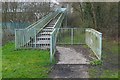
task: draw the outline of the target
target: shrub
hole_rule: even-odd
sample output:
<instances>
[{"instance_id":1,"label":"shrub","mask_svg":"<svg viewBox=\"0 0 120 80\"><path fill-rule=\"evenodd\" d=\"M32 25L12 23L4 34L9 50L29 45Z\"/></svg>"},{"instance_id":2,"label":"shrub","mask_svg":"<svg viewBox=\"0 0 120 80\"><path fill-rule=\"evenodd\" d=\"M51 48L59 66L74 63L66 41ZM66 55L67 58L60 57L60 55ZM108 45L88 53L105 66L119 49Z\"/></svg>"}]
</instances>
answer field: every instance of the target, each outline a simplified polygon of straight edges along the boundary
<instances>
[{"instance_id":1,"label":"shrub","mask_svg":"<svg viewBox=\"0 0 120 80\"><path fill-rule=\"evenodd\" d=\"M103 65L103 61L99 60L100 59L96 59L92 61L90 61L91 66L92 65L95 66L99 65Z\"/></svg>"}]
</instances>

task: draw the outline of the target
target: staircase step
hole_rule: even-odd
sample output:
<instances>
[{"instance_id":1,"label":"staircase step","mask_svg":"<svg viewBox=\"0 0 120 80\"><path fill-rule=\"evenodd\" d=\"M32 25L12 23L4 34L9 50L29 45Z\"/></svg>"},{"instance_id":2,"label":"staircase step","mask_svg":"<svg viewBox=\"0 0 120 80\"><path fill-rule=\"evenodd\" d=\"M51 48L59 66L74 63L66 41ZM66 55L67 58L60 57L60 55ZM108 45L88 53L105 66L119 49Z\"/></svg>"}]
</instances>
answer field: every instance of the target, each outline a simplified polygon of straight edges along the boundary
<instances>
[{"instance_id":1,"label":"staircase step","mask_svg":"<svg viewBox=\"0 0 120 80\"><path fill-rule=\"evenodd\" d=\"M52 32L54 30L52 29L43 29L42 32Z\"/></svg>"},{"instance_id":2,"label":"staircase step","mask_svg":"<svg viewBox=\"0 0 120 80\"><path fill-rule=\"evenodd\" d=\"M55 27L45 27L45 29L53 29Z\"/></svg>"},{"instance_id":3,"label":"staircase step","mask_svg":"<svg viewBox=\"0 0 120 80\"><path fill-rule=\"evenodd\" d=\"M36 44L46 44L46 45L50 44L50 40L38 40L37 39ZM35 42L31 43L29 44L35 44Z\"/></svg>"},{"instance_id":4,"label":"staircase step","mask_svg":"<svg viewBox=\"0 0 120 80\"><path fill-rule=\"evenodd\" d=\"M54 27L54 25L48 25L45 27Z\"/></svg>"},{"instance_id":5,"label":"staircase step","mask_svg":"<svg viewBox=\"0 0 120 80\"><path fill-rule=\"evenodd\" d=\"M53 29L54 31L54 26L61 14L61 13L55 17L51 22L46 25L44 29L43 29L37 34L36 39L36 48L41 49L50 49L50 34L51 36ZM29 44L24 47L27 47L35 48L35 39L34 39L30 41Z\"/></svg>"},{"instance_id":6,"label":"staircase step","mask_svg":"<svg viewBox=\"0 0 120 80\"><path fill-rule=\"evenodd\" d=\"M42 35L52 35L50 34L39 34Z\"/></svg>"},{"instance_id":7,"label":"staircase step","mask_svg":"<svg viewBox=\"0 0 120 80\"><path fill-rule=\"evenodd\" d=\"M50 30L46 31L44 30L40 31L43 32L53 32Z\"/></svg>"},{"instance_id":8,"label":"staircase step","mask_svg":"<svg viewBox=\"0 0 120 80\"><path fill-rule=\"evenodd\" d=\"M38 36L37 39L47 38L47 39L51 37L48 35L41 35L43 36Z\"/></svg>"},{"instance_id":9,"label":"staircase step","mask_svg":"<svg viewBox=\"0 0 120 80\"><path fill-rule=\"evenodd\" d=\"M53 23L49 23L48 25L55 25L56 22L51 22Z\"/></svg>"},{"instance_id":10,"label":"staircase step","mask_svg":"<svg viewBox=\"0 0 120 80\"><path fill-rule=\"evenodd\" d=\"M46 26L54 26L56 24L49 24Z\"/></svg>"},{"instance_id":11,"label":"staircase step","mask_svg":"<svg viewBox=\"0 0 120 80\"><path fill-rule=\"evenodd\" d=\"M35 40L50 40L50 38L38 38Z\"/></svg>"},{"instance_id":12,"label":"staircase step","mask_svg":"<svg viewBox=\"0 0 120 80\"><path fill-rule=\"evenodd\" d=\"M36 44L36 48L46 50L46 49L50 49L50 45L42 45ZM35 48L35 47L34 43L33 45L24 46L27 47Z\"/></svg>"},{"instance_id":13,"label":"staircase step","mask_svg":"<svg viewBox=\"0 0 120 80\"><path fill-rule=\"evenodd\" d=\"M51 35L53 33L51 32L42 32L37 35Z\"/></svg>"},{"instance_id":14,"label":"staircase step","mask_svg":"<svg viewBox=\"0 0 120 80\"><path fill-rule=\"evenodd\" d=\"M58 20L53 20L48 24L54 23Z\"/></svg>"},{"instance_id":15,"label":"staircase step","mask_svg":"<svg viewBox=\"0 0 120 80\"><path fill-rule=\"evenodd\" d=\"M56 19L57 18L53 19L50 23L54 23L58 20Z\"/></svg>"},{"instance_id":16,"label":"staircase step","mask_svg":"<svg viewBox=\"0 0 120 80\"><path fill-rule=\"evenodd\" d=\"M51 22L47 24L55 24L57 22L55 21L51 21Z\"/></svg>"}]
</instances>

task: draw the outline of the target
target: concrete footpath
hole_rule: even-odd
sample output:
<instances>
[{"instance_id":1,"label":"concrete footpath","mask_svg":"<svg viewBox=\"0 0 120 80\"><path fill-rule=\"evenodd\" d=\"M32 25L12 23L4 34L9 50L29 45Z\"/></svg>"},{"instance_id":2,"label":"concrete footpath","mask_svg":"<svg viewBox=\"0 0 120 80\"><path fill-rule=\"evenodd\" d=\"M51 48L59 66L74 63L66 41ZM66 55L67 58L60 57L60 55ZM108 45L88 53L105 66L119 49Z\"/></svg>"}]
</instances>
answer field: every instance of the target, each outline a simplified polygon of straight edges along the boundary
<instances>
[{"instance_id":1,"label":"concrete footpath","mask_svg":"<svg viewBox=\"0 0 120 80\"><path fill-rule=\"evenodd\" d=\"M89 55L89 51L85 48L84 48L79 45L68 45L64 46L60 45L61 46L56 46L57 51L56 53L56 57L57 61L56 66L55 64L52 68L53 71L49 73L49 77L52 78L89 78L89 63L90 65L89 61L90 62L88 58L87 58Z\"/></svg>"}]
</instances>

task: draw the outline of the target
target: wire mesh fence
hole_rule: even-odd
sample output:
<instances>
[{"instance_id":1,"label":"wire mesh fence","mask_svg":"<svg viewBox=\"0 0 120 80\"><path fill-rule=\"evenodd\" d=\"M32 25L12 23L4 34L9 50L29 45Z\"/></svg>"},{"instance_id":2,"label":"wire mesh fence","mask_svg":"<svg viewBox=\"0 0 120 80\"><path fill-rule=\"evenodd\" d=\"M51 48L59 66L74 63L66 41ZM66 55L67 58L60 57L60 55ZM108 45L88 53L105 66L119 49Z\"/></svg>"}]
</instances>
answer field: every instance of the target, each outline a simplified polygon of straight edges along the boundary
<instances>
[{"instance_id":1,"label":"wire mesh fence","mask_svg":"<svg viewBox=\"0 0 120 80\"><path fill-rule=\"evenodd\" d=\"M30 25L32 25L30 23L18 22L14 23L16 22L6 23L2 22L4 23L0 23L2 26L3 31L4 30L9 29L13 31L15 30L13 29L23 29L29 26Z\"/></svg>"}]
</instances>

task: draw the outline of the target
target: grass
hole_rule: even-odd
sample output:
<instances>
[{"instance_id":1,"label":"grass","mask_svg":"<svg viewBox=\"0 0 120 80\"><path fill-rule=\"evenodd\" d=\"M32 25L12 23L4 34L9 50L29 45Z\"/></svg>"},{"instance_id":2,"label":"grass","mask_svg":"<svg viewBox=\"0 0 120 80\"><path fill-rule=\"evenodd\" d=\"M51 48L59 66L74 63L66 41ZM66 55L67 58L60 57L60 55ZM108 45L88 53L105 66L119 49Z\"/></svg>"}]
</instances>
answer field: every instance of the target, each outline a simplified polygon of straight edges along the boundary
<instances>
[{"instance_id":1,"label":"grass","mask_svg":"<svg viewBox=\"0 0 120 80\"><path fill-rule=\"evenodd\" d=\"M100 75L96 75L97 71L98 73L97 69L89 69L90 73L90 77L95 78L118 78L118 71L114 72L116 71L110 70L104 70L102 74Z\"/></svg>"},{"instance_id":2,"label":"grass","mask_svg":"<svg viewBox=\"0 0 120 80\"><path fill-rule=\"evenodd\" d=\"M2 61L2 47L0 47L0 80L2 77L2 63L1 65Z\"/></svg>"},{"instance_id":3,"label":"grass","mask_svg":"<svg viewBox=\"0 0 120 80\"><path fill-rule=\"evenodd\" d=\"M113 54L113 56L117 56L116 59L119 55L118 54L118 48L119 50L118 43L117 41L113 41L103 40L103 44L104 46L102 47L105 47L107 51ZM106 55L106 54L105 50L102 50L103 54L102 52L104 58L107 58L109 59L109 61L113 62L112 58L109 58L110 56L111 55Z\"/></svg>"},{"instance_id":4,"label":"grass","mask_svg":"<svg viewBox=\"0 0 120 80\"><path fill-rule=\"evenodd\" d=\"M95 77L97 70L95 69L89 69L90 74L89 72L89 74L91 78L96 78L96 75Z\"/></svg>"},{"instance_id":5,"label":"grass","mask_svg":"<svg viewBox=\"0 0 120 80\"><path fill-rule=\"evenodd\" d=\"M87 45L83 45L84 49L85 48L89 47Z\"/></svg>"},{"instance_id":6,"label":"grass","mask_svg":"<svg viewBox=\"0 0 120 80\"><path fill-rule=\"evenodd\" d=\"M114 72L116 71L110 70L104 70L103 74L100 76L103 78L118 78L118 71Z\"/></svg>"},{"instance_id":7,"label":"grass","mask_svg":"<svg viewBox=\"0 0 120 80\"><path fill-rule=\"evenodd\" d=\"M98 59L94 59L96 60L90 61L91 66L92 65L95 66L99 65L103 65L103 61Z\"/></svg>"},{"instance_id":8,"label":"grass","mask_svg":"<svg viewBox=\"0 0 120 80\"><path fill-rule=\"evenodd\" d=\"M118 43L114 41L115 42L108 41L104 39L103 42L103 43L102 58L105 63L102 65L93 67L93 65L89 70L91 79L92 78L118 78L118 72L120 72L120 71L118 71L117 67L115 67L117 63L116 61L118 56ZM112 59L111 57L112 55ZM107 63L106 61L107 59Z\"/></svg>"},{"instance_id":9,"label":"grass","mask_svg":"<svg viewBox=\"0 0 120 80\"><path fill-rule=\"evenodd\" d=\"M112 41L112 42L107 40L103 40L103 44L105 48L106 47L110 52L116 53L114 54L118 56L118 42L114 41Z\"/></svg>"},{"instance_id":10,"label":"grass","mask_svg":"<svg viewBox=\"0 0 120 80\"><path fill-rule=\"evenodd\" d=\"M3 47L2 48L2 77L5 78L47 78L48 76L48 72L52 70L49 69L51 68L49 67L55 63L55 59L53 59L53 63L51 63L50 58L50 52L42 50L18 50L16 51L14 50L15 46L14 42L10 42L8 43Z\"/></svg>"}]
</instances>

